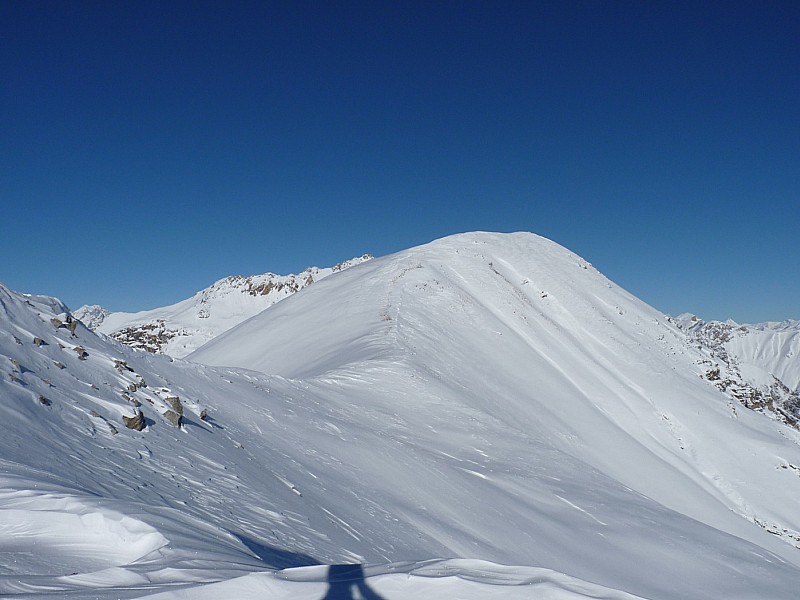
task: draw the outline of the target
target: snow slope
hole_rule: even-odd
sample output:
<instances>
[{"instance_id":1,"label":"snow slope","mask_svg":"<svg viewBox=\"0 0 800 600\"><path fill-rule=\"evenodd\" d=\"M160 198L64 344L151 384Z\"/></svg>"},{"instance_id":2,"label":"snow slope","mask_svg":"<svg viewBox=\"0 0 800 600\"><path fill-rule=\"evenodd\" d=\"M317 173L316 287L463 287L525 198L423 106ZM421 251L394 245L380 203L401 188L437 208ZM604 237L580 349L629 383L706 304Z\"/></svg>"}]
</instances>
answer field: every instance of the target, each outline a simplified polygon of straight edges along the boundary
<instances>
[{"instance_id":1,"label":"snow slope","mask_svg":"<svg viewBox=\"0 0 800 600\"><path fill-rule=\"evenodd\" d=\"M230 276L218 281L187 299L170 306L135 313L111 312L98 305L80 307L74 313L87 327L110 336L132 347L182 358L208 341L239 323L280 301L318 280L371 259L370 255L366 254L327 268L310 267L297 275L277 275L272 273L250 276Z\"/></svg>"},{"instance_id":2,"label":"snow slope","mask_svg":"<svg viewBox=\"0 0 800 600\"><path fill-rule=\"evenodd\" d=\"M795 598L799 572L800 432L758 413L735 407L703 374L696 345L664 317L614 285L577 256L533 234L464 234L372 261L332 276L243 323L190 356L193 360L234 366L217 367L134 351L76 324L74 334L50 319L67 320L66 308L53 299L23 296L0 287L0 453L0 593L15 597L114 598L353 598L601 598L694 599ZM147 427L138 432L123 425L141 409ZM180 428L168 420L178 398L183 414Z\"/></svg>"},{"instance_id":3,"label":"snow slope","mask_svg":"<svg viewBox=\"0 0 800 600\"><path fill-rule=\"evenodd\" d=\"M793 541L798 533L795 471L787 465L783 447L794 449L797 434L735 407L706 381L691 343L663 316L614 285L577 256L551 242L529 234L502 235L476 234L453 237L369 263L332 279L228 332L188 358L211 364L235 365L296 378L361 412L376 412L376 425L401 435L410 429L423 438L414 464L427 457L435 464L442 452L459 458L464 475L485 483L496 472L531 474L537 464L573 465L569 480L596 471L666 507L737 536L764 538L755 521ZM531 553L530 529L523 527L510 534L490 560L526 564L541 557ZM501 511L493 519L481 512L487 486L502 495L506 485L482 483L484 492L466 503L483 524L470 533L485 541L508 516ZM521 448L509 463L493 469L485 444L498 453L497 441L516 438ZM569 551L550 564L561 570L583 551L562 540L570 536L561 530L558 545ZM429 467L438 474L429 484L438 498L454 492L441 482L439 469ZM553 539L553 518L546 527L534 518L538 539ZM611 571L608 564L599 569L578 573L593 580ZM460 517L452 519L442 533L465 528ZM397 473L390 485L413 478L407 473ZM353 456L355 464L375 459Z\"/></svg>"}]
</instances>

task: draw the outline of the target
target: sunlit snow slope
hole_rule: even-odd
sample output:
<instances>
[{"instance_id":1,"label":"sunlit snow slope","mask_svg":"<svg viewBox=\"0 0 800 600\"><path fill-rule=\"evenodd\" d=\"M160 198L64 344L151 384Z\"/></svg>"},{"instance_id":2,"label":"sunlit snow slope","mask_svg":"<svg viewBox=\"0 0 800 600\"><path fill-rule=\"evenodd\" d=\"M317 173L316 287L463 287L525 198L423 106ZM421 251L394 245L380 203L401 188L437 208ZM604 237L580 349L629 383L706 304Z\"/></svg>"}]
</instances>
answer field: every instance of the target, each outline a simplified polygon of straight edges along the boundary
<instances>
[{"instance_id":1,"label":"sunlit snow slope","mask_svg":"<svg viewBox=\"0 0 800 600\"><path fill-rule=\"evenodd\" d=\"M620 289L574 254L533 234L464 234L366 263L327 278L243 323L189 356L194 364L131 350L77 325L72 332L51 319L67 320L66 308L53 299L21 296L0 287L0 458L0 593L24 597L129 598L158 592L162 600L181 598L506 598L795 599L800 578L800 433L783 424L739 407L702 377L698 351L666 318ZM128 429L122 421L142 410L144 430ZM181 405L180 427L168 415ZM324 566L338 563L368 563L367 567Z\"/></svg>"},{"instance_id":2,"label":"sunlit snow slope","mask_svg":"<svg viewBox=\"0 0 800 600\"><path fill-rule=\"evenodd\" d=\"M93 330L106 334L132 347L181 358L220 334L313 283L330 275L371 259L370 255L365 254L328 268L309 267L299 274L279 275L272 273L250 276L232 276L224 278L184 300L169 306L134 313L109 311L98 305L80 307L74 314Z\"/></svg>"}]
</instances>

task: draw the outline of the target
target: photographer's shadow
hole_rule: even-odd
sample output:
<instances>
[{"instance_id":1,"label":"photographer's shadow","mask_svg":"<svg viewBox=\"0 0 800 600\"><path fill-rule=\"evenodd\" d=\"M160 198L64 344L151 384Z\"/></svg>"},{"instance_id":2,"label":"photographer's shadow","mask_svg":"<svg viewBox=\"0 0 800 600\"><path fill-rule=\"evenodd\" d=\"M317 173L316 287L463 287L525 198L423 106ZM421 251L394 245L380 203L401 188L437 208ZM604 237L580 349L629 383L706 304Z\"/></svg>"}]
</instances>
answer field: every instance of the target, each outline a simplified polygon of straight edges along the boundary
<instances>
[{"instance_id":1,"label":"photographer's shadow","mask_svg":"<svg viewBox=\"0 0 800 600\"><path fill-rule=\"evenodd\" d=\"M372 590L365 582L363 568L361 564L343 564L339 565L329 565L328 578L329 588L322 600L383 600L383 598Z\"/></svg>"}]
</instances>

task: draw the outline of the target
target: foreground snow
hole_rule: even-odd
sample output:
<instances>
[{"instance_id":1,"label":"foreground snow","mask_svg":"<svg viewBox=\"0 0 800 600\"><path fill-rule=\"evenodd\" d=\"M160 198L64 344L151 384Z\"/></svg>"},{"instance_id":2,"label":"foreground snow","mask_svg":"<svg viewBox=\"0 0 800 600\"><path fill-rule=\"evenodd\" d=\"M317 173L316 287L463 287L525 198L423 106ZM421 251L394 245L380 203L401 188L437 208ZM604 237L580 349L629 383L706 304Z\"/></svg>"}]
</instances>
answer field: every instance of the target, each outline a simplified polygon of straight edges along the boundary
<instances>
[{"instance_id":1,"label":"foreground snow","mask_svg":"<svg viewBox=\"0 0 800 600\"><path fill-rule=\"evenodd\" d=\"M800 575L800 435L795 429L738 406L703 377L701 350L669 320L611 283L573 253L535 235L468 234L382 258L331 276L228 332L190 357L217 367L133 351L77 325L74 334L50 319L67 320L66 308L53 299L21 296L0 287L0 458L0 595L78 598L314 598L492 598L794 599ZM142 410L144 430L129 430L122 421ZM183 414L180 428L169 422L178 398ZM366 568L333 566L366 562Z\"/></svg>"},{"instance_id":2,"label":"foreground snow","mask_svg":"<svg viewBox=\"0 0 800 600\"><path fill-rule=\"evenodd\" d=\"M457 598L461 600L484 600L488 598L556 600L578 600L592 598L608 600L633 600L639 597L583 581L546 569L527 567L508 567L482 561L468 560L433 560L419 563L401 563L364 568L360 565L338 565L305 567L285 570L275 573L253 574L198 589L194 587L176 592L167 592L151 596L151 600L216 600L220 598L235 598L241 600L262 600L266 598L302 600L336 599L401 600L412 598Z\"/></svg>"}]
</instances>

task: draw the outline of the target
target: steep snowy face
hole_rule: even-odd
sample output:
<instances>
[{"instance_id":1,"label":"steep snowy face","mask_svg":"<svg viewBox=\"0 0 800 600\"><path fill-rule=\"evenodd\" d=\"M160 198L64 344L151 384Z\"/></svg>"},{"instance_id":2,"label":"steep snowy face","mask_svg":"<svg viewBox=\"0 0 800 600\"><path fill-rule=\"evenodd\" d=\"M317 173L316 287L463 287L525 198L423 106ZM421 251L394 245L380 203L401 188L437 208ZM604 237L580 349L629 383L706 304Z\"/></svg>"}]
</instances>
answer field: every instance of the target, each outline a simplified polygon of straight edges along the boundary
<instances>
[{"instance_id":1,"label":"steep snowy face","mask_svg":"<svg viewBox=\"0 0 800 600\"><path fill-rule=\"evenodd\" d=\"M135 313L111 312L98 305L82 306L73 314L92 330L106 334L131 347L155 353L163 353L180 359L223 332L319 280L371 259L370 255L366 254L327 268L309 267L300 274L278 275L272 273L250 276L231 276L218 281L190 298L170 306Z\"/></svg>"}]
</instances>

